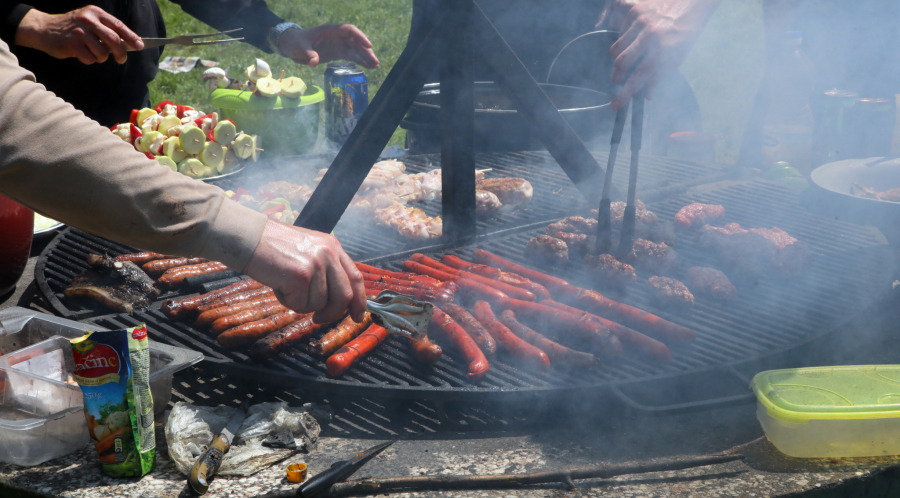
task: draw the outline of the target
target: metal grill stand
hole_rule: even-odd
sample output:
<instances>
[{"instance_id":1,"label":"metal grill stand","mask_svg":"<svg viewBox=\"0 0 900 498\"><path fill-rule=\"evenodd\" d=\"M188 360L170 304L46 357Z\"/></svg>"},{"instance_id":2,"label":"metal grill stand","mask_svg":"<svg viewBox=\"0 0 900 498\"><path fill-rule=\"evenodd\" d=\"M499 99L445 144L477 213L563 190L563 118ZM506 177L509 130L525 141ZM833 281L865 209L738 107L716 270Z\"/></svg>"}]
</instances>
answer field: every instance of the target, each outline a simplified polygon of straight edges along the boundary
<instances>
[{"instance_id":1,"label":"metal grill stand","mask_svg":"<svg viewBox=\"0 0 900 498\"><path fill-rule=\"evenodd\" d=\"M296 226L331 232L436 65L440 60L442 159L443 183L442 214L448 241L471 237L475 232L474 92L473 59L477 49L490 68L493 80L507 96L569 178L591 205L597 204L604 171L577 136L477 3L473 0L414 0L414 19L422 19L413 25L407 45L368 108L333 161L326 174L295 222Z\"/></svg>"}]
</instances>

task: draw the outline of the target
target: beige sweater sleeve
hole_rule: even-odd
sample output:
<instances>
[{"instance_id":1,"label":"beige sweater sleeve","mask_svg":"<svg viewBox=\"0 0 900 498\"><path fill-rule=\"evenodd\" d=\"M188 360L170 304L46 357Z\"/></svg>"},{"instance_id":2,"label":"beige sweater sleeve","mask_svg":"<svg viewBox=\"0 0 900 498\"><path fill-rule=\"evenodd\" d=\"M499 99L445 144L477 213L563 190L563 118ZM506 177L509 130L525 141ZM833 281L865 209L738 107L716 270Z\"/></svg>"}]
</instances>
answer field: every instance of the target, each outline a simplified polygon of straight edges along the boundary
<instances>
[{"instance_id":1,"label":"beige sweater sleeve","mask_svg":"<svg viewBox=\"0 0 900 498\"><path fill-rule=\"evenodd\" d=\"M266 220L264 215L228 200L221 189L183 176L147 158L97 123L35 82L32 74L20 67L5 43L0 42L0 193L50 217L101 236L142 249L177 255L192 255L220 261L237 270L245 267L261 237Z\"/></svg>"}]
</instances>

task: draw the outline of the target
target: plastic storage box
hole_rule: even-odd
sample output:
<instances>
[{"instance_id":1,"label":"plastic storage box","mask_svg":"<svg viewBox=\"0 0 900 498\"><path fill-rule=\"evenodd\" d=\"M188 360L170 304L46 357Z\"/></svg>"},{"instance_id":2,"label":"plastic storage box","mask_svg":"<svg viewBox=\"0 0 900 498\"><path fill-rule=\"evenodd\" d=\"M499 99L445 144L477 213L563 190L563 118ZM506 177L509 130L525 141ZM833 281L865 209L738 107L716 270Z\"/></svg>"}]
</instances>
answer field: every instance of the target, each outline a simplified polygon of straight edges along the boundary
<instances>
[{"instance_id":1,"label":"plastic storage box","mask_svg":"<svg viewBox=\"0 0 900 498\"><path fill-rule=\"evenodd\" d=\"M807 458L883 456L900 454L900 365L863 365L774 370L760 373L753 378L751 386L758 399L757 416L768 438L777 449L789 456Z\"/></svg>"},{"instance_id":2,"label":"plastic storage box","mask_svg":"<svg viewBox=\"0 0 900 498\"><path fill-rule=\"evenodd\" d=\"M84 330L104 330L95 325L76 322L22 308L10 308L0 311L0 355L0 395L0 460L21 465L33 465L72 452L88 442L88 434L83 412L83 399L80 387L68 383L73 364L69 339L83 335ZM155 413L162 413L171 398L171 386L174 373L202 361L202 354L189 350L151 342L150 355L150 381Z\"/></svg>"}]
</instances>

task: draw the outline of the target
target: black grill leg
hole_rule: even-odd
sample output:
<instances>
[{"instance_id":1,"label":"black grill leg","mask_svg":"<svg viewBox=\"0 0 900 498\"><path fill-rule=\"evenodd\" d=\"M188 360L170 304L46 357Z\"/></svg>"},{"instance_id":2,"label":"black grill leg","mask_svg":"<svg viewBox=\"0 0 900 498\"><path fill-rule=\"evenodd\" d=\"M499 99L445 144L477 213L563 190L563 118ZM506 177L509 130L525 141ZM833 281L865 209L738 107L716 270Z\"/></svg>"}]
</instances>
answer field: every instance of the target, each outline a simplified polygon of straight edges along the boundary
<instances>
[{"instance_id":1,"label":"black grill leg","mask_svg":"<svg viewBox=\"0 0 900 498\"><path fill-rule=\"evenodd\" d=\"M474 112L473 35L470 21L473 9L472 0L450 0L452 7L444 31L440 75L440 123L441 127L442 211L445 242L458 241L475 236L476 231L475 202Z\"/></svg>"}]
</instances>

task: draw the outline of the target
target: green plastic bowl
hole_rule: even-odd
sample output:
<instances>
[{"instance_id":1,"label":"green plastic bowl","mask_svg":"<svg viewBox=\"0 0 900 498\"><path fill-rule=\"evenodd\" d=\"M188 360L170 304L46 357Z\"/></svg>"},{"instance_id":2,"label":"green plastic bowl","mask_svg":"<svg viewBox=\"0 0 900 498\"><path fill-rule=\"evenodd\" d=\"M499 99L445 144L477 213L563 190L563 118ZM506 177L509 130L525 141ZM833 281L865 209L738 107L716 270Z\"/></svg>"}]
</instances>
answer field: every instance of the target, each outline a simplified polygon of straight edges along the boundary
<instances>
[{"instance_id":1,"label":"green plastic bowl","mask_svg":"<svg viewBox=\"0 0 900 498\"><path fill-rule=\"evenodd\" d=\"M306 94L297 99L291 99L280 96L273 98L265 98L246 91L222 89L215 89L209 96L209 103L218 108L221 118L231 118L239 131L258 136L260 146L269 157L299 155L307 152L313 148L317 140L320 124L319 116L321 103L324 99L324 92L319 86L311 85Z\"/></svg>"}]
</instances>

